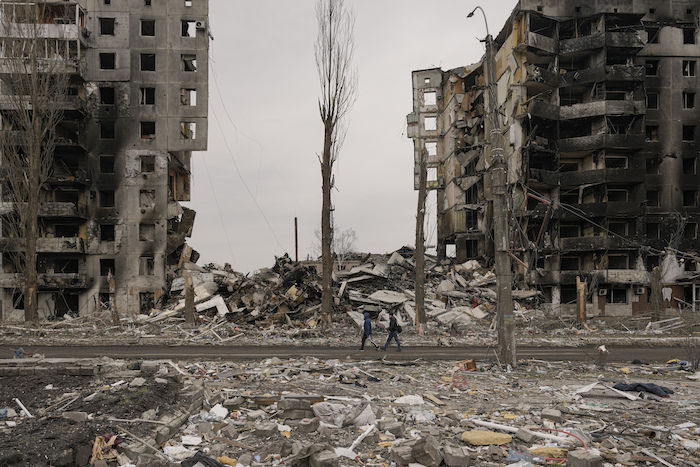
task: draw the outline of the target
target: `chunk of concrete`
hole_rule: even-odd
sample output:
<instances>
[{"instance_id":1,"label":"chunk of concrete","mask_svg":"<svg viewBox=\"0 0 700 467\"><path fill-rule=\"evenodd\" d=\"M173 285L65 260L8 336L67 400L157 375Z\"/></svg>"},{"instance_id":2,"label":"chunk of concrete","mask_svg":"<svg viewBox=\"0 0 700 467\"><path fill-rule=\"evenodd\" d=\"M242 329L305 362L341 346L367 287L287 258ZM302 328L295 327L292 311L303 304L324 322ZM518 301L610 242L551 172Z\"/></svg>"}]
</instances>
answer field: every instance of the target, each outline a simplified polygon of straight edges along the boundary
<instances>
[{"instance_id":1,"label":"chunk of concrete","mask_svg":"<svg viewBox=\"0 0 700 467\"><path fill-rule=\"evenodd\" d=\"M420 439L412 448L412 452L413 456L417 462L427 467L437 467L442 463L443 459L438 441L432 436Z\"/></svg>"},{"instance_id":2,"label":"chunk of concrete","mask_svg":"<svg viewBox=\"0 0 700 467\"><path fill-rule=\"evenodd\" d=\"M305 399L300 399L290 398L288 399L282 399L277 402L277 408L280 410L311 410L310 401Z\"/></svg>"},{"instance_id":3,"label":"chunk of concrete","mask_svg":"<svg viewBox=\"0 0 700 467\"><path fill-rule=\"evenodd\" d=\"M301 420L299 424L298 429L300 433L308 433L315 432L319 428L320 424L319 419L315 418L311 418L309 419L305 419Z\"/></svg>"},{"instance_id":4,"label":"chunk of concrete","mask_svg":"<svg viewBox=\"0 0 700 467\"><path fill-rule=\"evenodd\" d=\"M519 439L528 444L532 444L537 438L537 435L532 431L525 428L519 428L515 434L515 437Z\"/></svg>"},{"instance_id":5,"label":"chunk of concrete","mask_svg":"<svg viewBox=\"0 0 700 467\"><path fill-rule=\"evenodd\" d=\"M143 361L140 366L140 368L141 374L146 375L152 375L156 374L159 370L160 366L158 362L154 361Z\"/></svg>"},{"instance_id":6,"label":"chunk of concrete","mask_svg":"<svg viewBox=\"0 0 700 467\"><path fill-rule=\"evenodd\" d=\"M309 459L309 463L311 467L339 467L339 458L337 454L333 451L327 450L323 450L315 453L311 455Z\"/></svg>"},{"instance_id":7,"label":"chunk of concrete","mask_svg":"<svg viewBox=\"0 0 700 467\"><path fill-rule=\"evenodd\" d=\"M146 382L146 379L145 379L141 377L137 377L129 383L129 386L132 387L139 387L143 386Z\"/></svg>"},{"instance_id":8,"label":"chunk of concrete","mask_svg":"<svg viewBox=\"0 0 700 467\"><path fill-rule=\"evenodd\" d=\"M250 420L257 420L267 418L267 414L265 411L261 410L252 410L247 413L247 419Z\"/></svg>"},{"instance_id":9,"label":"chunk of concrete","mask_svg":"<svg viewBox=\"0 0 700 467\"><path fill-rule=\"evenodd\" d=\"M314 412L311 410L304 410L293 409L289 410L284 410L282 414L282 418L289 419L302 420L300 419L310 418L314 417Z\"/></svg>"},{"instance_id":10,"label":"chunk of concrete","mask_svg":"<svg viewBox=\"0 0 700 467\"><path fill-rule=\"evenodd\" d=\"M575 450L573 451L569 451L567 455L567 459L566 463L567 467L603 467L603 459L601 456L594 454L589 451L583 450Z\"/></svg>"},{"instance_id":11,"label":"chunk of concrete","mask_svg":"<svg viewBox=\"0 0 700 467\"><path fill-rule=\"evenodd\" d=\"M562 420L562 412L556 409L543 409L541 413L541 417L544 418L551 420L555 422L561 422Z\"/></svg>"},{"instance_id":12,"label":"chunk of concrete","mask_svg":"<svg viewBox=\"0 0 700 467\"><path fill-rule=\"evenodd\" d=\"M411 463L414 463L415 461L412 450L412 446L400 446L396 447L392 447L391 452L391 457L394 462L401 466L405 466Z\"/></svg>"},{"instance_id":13,"label":"chunk of concrete","mask_svg":"<svg viewBox=\"0 0 700 467\"><path fill-rule=\"evenodd\" d=\"M402 423L395 420L378 420L378 426L379 430L384 432L387 431L398 437L402 437L405 432L405 425Z\"/></svg>"},{"instance_id":14,"label":"chunk of concrete","mask_svg":"<svg viewBox=\"0 0 700 467\"><path fill-rule=\"evenodd\" d=\"M272 436L278 432L277 423L273 422L261 422L255 425L255 435L261 438L267 438Z\"/></svg>"},{"instance_id":15,"label":"chunk of concrete","mask_svg":"<svg viewBox=\"0 0 700 467\"><path fill-rule=\"evenodd\" d=\"M444 449L444 461L447 466L452 467L470 466L472 462L469 452L466 447L456 447L446 446Z\"/></svg>"}]
</instances>

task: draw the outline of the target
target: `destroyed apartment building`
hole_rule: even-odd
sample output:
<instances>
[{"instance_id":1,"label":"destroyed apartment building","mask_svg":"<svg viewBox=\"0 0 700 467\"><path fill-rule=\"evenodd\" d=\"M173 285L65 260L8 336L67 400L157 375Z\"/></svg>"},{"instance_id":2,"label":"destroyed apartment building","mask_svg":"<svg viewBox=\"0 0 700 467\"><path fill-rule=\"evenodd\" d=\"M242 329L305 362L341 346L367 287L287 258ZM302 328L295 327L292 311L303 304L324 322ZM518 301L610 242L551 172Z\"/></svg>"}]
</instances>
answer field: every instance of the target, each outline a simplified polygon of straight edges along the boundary
<instances>
[{"instance_id":1,"label":"destroyed apartment building","mask_svg":"<svg viewBox=\"0 0 700 467\"><path fill-rule=\"evenodd\" d=\"M438 257L445 257L449 246L454 248L458 262L476 258L494 261L493 218L492 201L494 192L489 169L492 161L489 110L493 97L507 163L507 197L509 201L509 252L512 259L515 287L539 289L557 314L575 311L577 277L587 282L586 313L595 316L623 316L650 310L652 270L659 266L662 307L699 307L700 295L697 267L700 243L698 236L700 171L698 167L699 119L698 83L700 51L700 8L696 1L672 0L622 1L520 0L498 35L493 38L493 85L489 86L485 55L479 63L446 71L436 68L413 71L413 112L408 115L409 136L414 140L415 189L422 156L428 161L428 189L437 191Z\"/></svg>"},{"instance_id":2,"label":"destroyed apartment building","mask_svg":"<svg viewBox=\"0 0 700 467\"><path fill-rule=\"evenodd\" d=\"M28 3L42 9L43 40L68 43L69 56L55 54L41 58L45 61L60 60L70 77L70 86L58 129L51 174L41 193L39 216L38 263L39 317L43 319L71 312L91 312L111 300L118 309L134 313L150 309L166 287L166 268L194 254L184 241L191 233L195 212L179 204L190 199L190 160L192 151L207 150L208 81L208 0L152 1L65 0ZM2 304L0 317L5 320L20 317L23 304L20 273L8 250L8 232L4 229L1 279ZM19 56L25 39L17 36L24 18L14 10L26 2L0 1L4 25L0 39L0 71L10 74L12 67L2 66ZM4 216L15 208L3 195L2 210ZM8 111L8 99L0 99L0 115ZM13 91L3 85L5 97Z\"/></svg>"}]
</instances>

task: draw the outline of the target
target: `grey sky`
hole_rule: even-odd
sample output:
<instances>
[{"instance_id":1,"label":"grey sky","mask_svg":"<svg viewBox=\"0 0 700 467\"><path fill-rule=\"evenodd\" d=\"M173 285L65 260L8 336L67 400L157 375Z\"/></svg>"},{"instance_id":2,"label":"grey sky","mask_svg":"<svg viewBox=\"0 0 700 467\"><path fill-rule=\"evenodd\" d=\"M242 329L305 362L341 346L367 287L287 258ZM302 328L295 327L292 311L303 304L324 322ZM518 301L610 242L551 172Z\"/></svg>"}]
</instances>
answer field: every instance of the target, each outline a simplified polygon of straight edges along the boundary
<instances>
[{"instance_id":1,"label":"grey sky","mask_svg":"<svg viewBox=\"0 0 700 467\"><path fill-rule=\"evenodd\" d=\"M321 179L317 155L322 147L322 130L317 103L319 88L312 47L317 33L314 0L210 0L210 28L215 40L210 42L210 78L209 151L194 154L192 202L186 204L197 211L193 237L188 242L202 255L199 264L230 262L236 271L245 272L273 265L275 257L287 252L294 258L294 217L299 219L299 259L305 259L313 239L313 231L320 225ZM418 195L413 189L412 143L406 136L406 114L411 112L411 70L438 67L448 69L478 61L485 49L477 39L486 37L483 17L479 12L469 20L465 17L478 3L474 1L346 0L356 10L355 63L359 71L359 97L350 115L349 131L334 173L337 190L333 193L336 226L355 229L358 238L357 247L361 252L384 253L415 243L415 213ZM490 33L497 35L517 1L498 0L480 4L487 14ZM434 243L435 207L430 208L429 242Z\"/></svg>"}]
</instances>

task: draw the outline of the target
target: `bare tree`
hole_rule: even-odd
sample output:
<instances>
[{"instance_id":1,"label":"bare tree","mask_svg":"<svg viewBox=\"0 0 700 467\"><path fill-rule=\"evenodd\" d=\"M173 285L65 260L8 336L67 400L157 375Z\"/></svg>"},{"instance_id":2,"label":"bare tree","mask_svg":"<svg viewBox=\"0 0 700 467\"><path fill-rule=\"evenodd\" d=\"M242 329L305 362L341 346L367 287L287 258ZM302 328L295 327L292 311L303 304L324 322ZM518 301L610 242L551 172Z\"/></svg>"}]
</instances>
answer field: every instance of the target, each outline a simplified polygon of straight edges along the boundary
<instances>
[{"instance_id":1,"label":"bare tree","mask_svg":"<svg viewBox=\"0 0 700 467\"><path fill-rule=\"evenodd\" d=\"M420 336L424 336L424 327L427 320L425 310L425 237L424 233L427 189L427 151L423 150L421 152L419 167L419 187L417 211L416 222L416 241L415 258L416 262L415 287L416 319L417 329Z\"/></svg>"},{"instance_id":2,"label":"bare tree","mask_svg":"<svg viewBox=\"0 0 700 467\"><path fill-rule=\"evenodd\" d=\"M356 69L352 65L354 50L354 13L350 8L346 7L343 0L318 0L316 7L318 34L314 45L316 65L320 83L319 111L324 127L324 138L323 151L320 157L323 196L321 222L323 275L322 280L322 314L324 327L329 327L331 323L332 295L332 276L333 258L332 253L331 192L333 185L333 167L343 143L347 129L346 117L356 100L358 77Z\"/></svg>"},{"instance_id":3,"label":"bare tree","mask_svg":"<svg viewBox=\"0 0 700 467\"><path fill-rule=\"evenodd\" d=\"M356 248L357 234L353 228L343 229L338 226L333 226L331 248L334 259L338 261L340 267L351 253L356 253ZM322 238L321 231L317 228L314 232L314 240L310 246L310 250L313 255L317 257L322 257Z\"/></svg>"},{"instance_id":4,"label":"bare tree","mask_svg":"<svg viewBox=\"0 0 700 467\"><path fill-rule=\"evenodd\" d=\"M3 237L13 237L5 250L13 256L14 269L23 287L25 322L38 323L37 287L38 283L37 260L37 246L39 235L39 212L42 189L52 171L58 124L63 118L67 97L71 52L69 42L58 37L54 21L58 7L41 2L33 3L4 1L2 6L0 25L5 38L0 65L2 87L0 144L2 171L2 196L8 207L2 213Z\"/></svg>"}]
</instances>

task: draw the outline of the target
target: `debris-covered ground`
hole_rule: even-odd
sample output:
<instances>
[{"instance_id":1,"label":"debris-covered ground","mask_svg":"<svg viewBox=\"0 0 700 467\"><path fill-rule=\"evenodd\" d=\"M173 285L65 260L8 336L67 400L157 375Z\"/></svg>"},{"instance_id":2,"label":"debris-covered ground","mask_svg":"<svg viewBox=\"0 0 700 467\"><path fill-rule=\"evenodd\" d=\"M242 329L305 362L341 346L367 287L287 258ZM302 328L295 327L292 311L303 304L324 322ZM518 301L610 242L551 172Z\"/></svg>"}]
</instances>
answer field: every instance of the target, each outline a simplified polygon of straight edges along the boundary
<instances>
[{"instance_id":1,"label":"debris-covered ground","mask_svg":"<svg viewBox=\"0 0 700 467\"><path fill-rule=\"evenodd\" d=\"M55 466L117 465L252 466L301 465L305 466L418 464L428 466L551 464L583 465L630 466L635 465L700 466L700 393L699 374L680 362L668 365L592 363L575 365L565 362L523 361L510 371L472 361L442 362L367 360L268 359L256 362L207 361L203 362L129 362L105 359L71 361L36 358L1 361L0 370L18 374L0 377L0 465Z\"/></svg>"}]
</instances>

